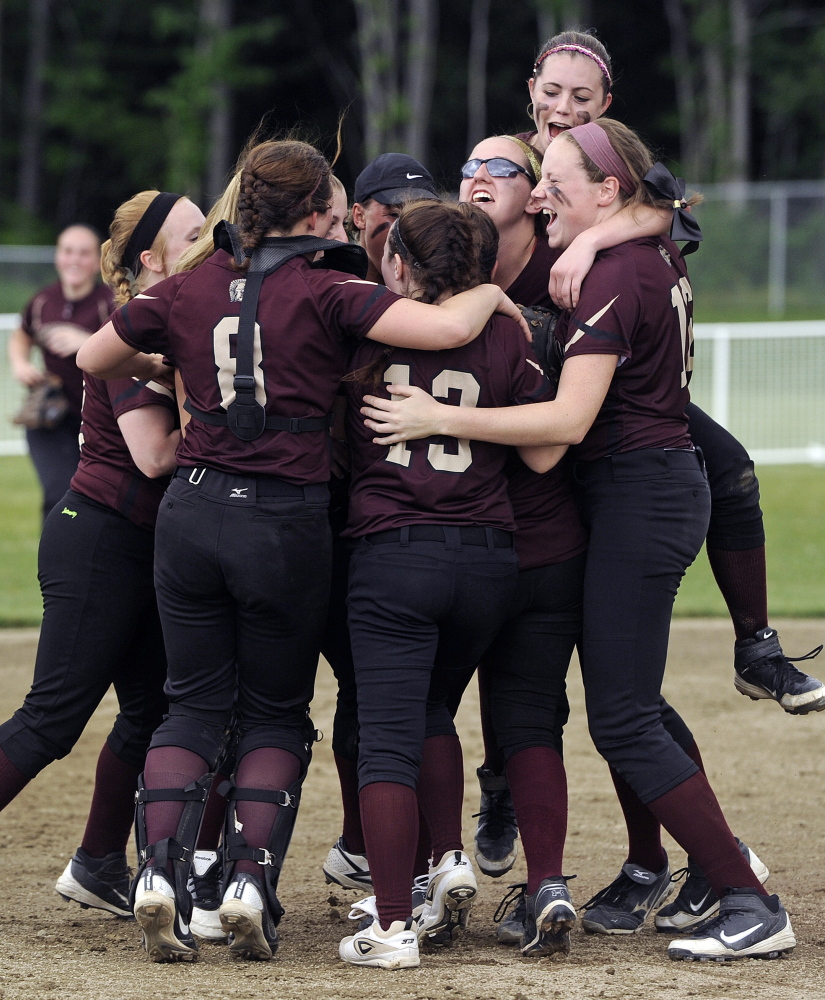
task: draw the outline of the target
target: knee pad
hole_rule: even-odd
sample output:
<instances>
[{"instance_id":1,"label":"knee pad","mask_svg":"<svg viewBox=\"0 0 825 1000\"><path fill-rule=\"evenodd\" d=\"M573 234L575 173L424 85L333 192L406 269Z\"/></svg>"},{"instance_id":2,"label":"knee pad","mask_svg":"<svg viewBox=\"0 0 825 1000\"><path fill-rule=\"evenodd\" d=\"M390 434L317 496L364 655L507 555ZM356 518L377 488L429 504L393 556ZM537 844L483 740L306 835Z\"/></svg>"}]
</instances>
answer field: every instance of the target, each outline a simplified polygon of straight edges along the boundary
<instances>
[{"instance_id":1,"label":"knee pad","mask_svg":"<svg viewBox=\"0 0 825 1000\"><path fill-rule=\"evenodd\" d=\"M743 458L709 478L711 497L711 512L707 538L708 547L733 550L755 548L764 545L765 539L760 502L759 483L754 470L754 463L744 454Z\"/></svg>"}]
</instances>

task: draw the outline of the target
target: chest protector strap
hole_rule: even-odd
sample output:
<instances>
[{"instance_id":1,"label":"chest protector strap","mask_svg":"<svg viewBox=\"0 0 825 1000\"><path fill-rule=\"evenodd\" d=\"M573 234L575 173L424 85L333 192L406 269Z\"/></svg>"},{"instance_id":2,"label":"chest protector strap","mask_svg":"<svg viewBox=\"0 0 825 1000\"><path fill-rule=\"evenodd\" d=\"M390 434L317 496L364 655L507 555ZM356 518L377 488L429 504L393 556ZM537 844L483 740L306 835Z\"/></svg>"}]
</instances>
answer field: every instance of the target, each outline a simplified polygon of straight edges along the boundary
<instances>
[{"instance_id":1,"label":"chest protector strap","mask_svg":"<svg viewBox=\"0 0 825 1000\"><path fill-rule=\"evenodd\" d=\"M333 422L333 414L316 417L291 417L269 415L255 397L254 356L254 334L261 288L266 277L278 270L284 263L296 256L323 251L331 258L330 265L335 266L343 252L352 257L352 250L361 251L339 242L306 235L265 240L253 254L247 270L239 319L236 353L236 372L233 382L235 398L224 412L206 412L194 407L187 398L183 407L195 418L210 425L227 426L235 436L244 441L255 441L266 429L296 433L326 430ZM215 230L215 245L231 252L239 265L246 260L236 226L222 221Z\"/></svg>"}]
</instances>

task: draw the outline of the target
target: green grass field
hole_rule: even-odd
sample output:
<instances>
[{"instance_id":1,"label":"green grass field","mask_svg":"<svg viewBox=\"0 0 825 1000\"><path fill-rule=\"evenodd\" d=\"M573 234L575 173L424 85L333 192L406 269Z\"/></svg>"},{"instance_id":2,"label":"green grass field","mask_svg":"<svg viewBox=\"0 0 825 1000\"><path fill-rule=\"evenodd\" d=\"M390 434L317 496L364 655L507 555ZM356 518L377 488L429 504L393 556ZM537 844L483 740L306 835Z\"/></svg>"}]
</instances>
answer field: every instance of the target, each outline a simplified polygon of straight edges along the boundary
<instances>
[{"instance_id":1,"label":"green grass field","mask_svg":"<svg viewBox=\"0 0 825 1000\"><path fill-rule=\"evenodd\" d=\"M825 617L825 524L825 469L805 466L773 466L759 469L768 539L769 594L771 614L776 617ZM41 603L36 573L40 497L30 461L24 457L0 457L0 627L38 625L41 615ZM688 573L677 600L676 613L681 616L726 615L725 607L713 579L703 552Z\"/></svg>"}]
</instances>

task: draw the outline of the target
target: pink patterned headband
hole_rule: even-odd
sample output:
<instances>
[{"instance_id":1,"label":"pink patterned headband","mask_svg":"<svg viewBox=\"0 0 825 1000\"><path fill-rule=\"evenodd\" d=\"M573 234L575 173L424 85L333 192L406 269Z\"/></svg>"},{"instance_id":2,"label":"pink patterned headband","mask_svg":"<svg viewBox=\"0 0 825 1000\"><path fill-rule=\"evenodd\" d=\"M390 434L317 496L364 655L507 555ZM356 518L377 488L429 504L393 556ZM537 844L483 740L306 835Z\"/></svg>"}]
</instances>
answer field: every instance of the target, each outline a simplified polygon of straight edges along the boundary
<instances>
[{"instance_id":1,"label":"pink patterned headband","mask_svg":"<svg viewBox=\"0 0 825 1000\"><path fill-rule=\"evenodd\" d=\"M595 122L591 122L568 130L562 134L573 138L583 151L606 176L611 176L617 179L622 190L629 194L633 193L637 186L624 162L614 149L605 131Z\"/></svg>"},{"instance_id":2,"label":"pink patterned headband","mask_svg":"<svg viewBox=\"0 0 825 1000\"><path fill-rule=\"evenodd\" d=\"M570 51L585 55L593 60L599 67L607 83L608 92L612 85L611 77L606 63L592 50L584 46L576 44L563 44L554 47L546 51L539 56L536 61L533 70L534 77L545 59L553 54L564 51Z\"/></svg>"}]
</instances>

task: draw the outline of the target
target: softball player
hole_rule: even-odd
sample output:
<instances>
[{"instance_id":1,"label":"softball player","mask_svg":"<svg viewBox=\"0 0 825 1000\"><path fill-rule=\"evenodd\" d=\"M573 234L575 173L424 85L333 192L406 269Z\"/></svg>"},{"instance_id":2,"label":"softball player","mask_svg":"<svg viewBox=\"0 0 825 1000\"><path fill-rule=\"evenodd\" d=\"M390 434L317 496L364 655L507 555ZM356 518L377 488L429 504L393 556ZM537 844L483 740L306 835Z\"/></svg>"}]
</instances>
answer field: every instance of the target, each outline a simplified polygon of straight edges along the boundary
<instances>
[{"instance_id":1,"label":"softball player","mask_svg":"<svg viewBox=\"0 0 825 1000\"><path fill-rule=\"evenodd\" d=\"M577 444L575 473L590 534L584 585L584 633L582 667L590 728L596 747L700 867L721 901L717 915L690 936L670 944L672 958L774 957L796 945L789 920L777 896L767 896L726 824L701 767L689 731L660 695L671 611L679 580L701 546L709 514L709 493L701 465L688 437L686 417L692 294L680 256L668 239L632 241L598 257L577 305L557 334L566 354L556 401L518 410L458 411L422 397L412 407L367 396L368 427L390 435L379 440L390 445L398 442L397 412L406 410L404 438L443 433L492 438L502 443ZM548 235L551 246L566 247L582 229L627 202L656 202L643 179L651 169L649 154L632 132L607 120L577 127L545 153L542 180L535 193L550 216ZM634 873L625 871L592 905L621 896ZM390 386L401 396L415 390Z\"/></svg>"},{"instance_id":2,"label":"softball player","mask_svg":"<svg viewBox=\"0 0 825 1000\"><path fill-rule=\"evenodd\" d=\"M121 710L98 760L94 794L83 841L55 888L65 898L128 917L129 872L124 853L134 813L134 794L150 738L167 707L163 692L166 663L152 580L153 532L158 505L172 468L178 439L173 394L164 382L123 379L107 383L88 376L85 382L80 462L69 489L47 517L37 558L45 608L32 687L20 709L0 727L0 802L4 807L43 767L69 753L109 686L114 685ZM149 191L140 193L117 210L103 254L103 273L121 303L131 298L134 289L146 289L164 277L175 254L195 238L203 218L197 206L179 196Z\"/></svg>"},{"instance_id":3,"label":"softball player","mask_svg":"<svg viewBox=\"0 0 825 1000\"><path fill-rule=\"evenodd\" d=\"M545 376L531 358L517 326L495 317L480 338L457 350L419 352L362 345L353 357L347 425L353 461L348 532L356 541L350 568L349 622L358 694L360 806L375 898L355 907L376 917L368 927L340 942L340 957L353 964L398 968L418 965L418 938L437 934L465 915L476 894L475 878L461 841L463 778L460 746L447 702L453 688L462 686L502 621L515 581L517 562L512 543L513 522L503 471L507 451L474 442L435 440L388 450L372 443L357 411L366 382L421 383L464 407L506 405L543 397ZM471 210L434 201L405 207L389 232L383 272L388 286L424 301L442 302L480 279L478 238ZM417 921L411 913L410 889L417 841L419 803L434 849L423 906ZM550 461L553 449L527 450L526 461Z\"/></svg>"},{"instance_id":4,"label":"softball player","mask_svg":"<svg viewBox=\"0 0 825 1000\"><path fill-rule=\"evenodd\" d=\"M107 286L97 283L100 267L100 238L96 231L85 225L71 225L58 236L54 262L59 279L37 294L23 310L21 327L12 332L8 346L10 366L15 379L29 388L37 387L48 377L57 380L65 400L66 412L54 426L28 427L26 431L27 446L43 491L42 514L43 520L64 494L77 468L79 457L78 438L81 416L83 381L75 362L76 352L87 337L105 322L113 307L112 293ZM41 351L46 373L41 372L29 359L34 345Z\"/></svg>"},{"instance_id":5,"label":"softball player","mask_svg":"<svg viewBox=\"0 0 825 1000\"><path fill-rule=\"evenodd\" d=\"M517 316L516 307L493 285L471 289L440 308L400 298L382 286L311 266L307 256L339 245L312 237L328 228L332 190L326 159L307 143L263 142L247 154L240 183L238 242L188 274L179 274L123 308L85 345L78 363L101 377L154 376L159 364L140 352L162 352L180 369L192 419L177 454L178 469L159 510L155 580L169 664L167 687L171 713L155 733L147 760L137 819L141 864L133 903L149 955L157 961L194 959L197 950L188 927L192 901L185 888L203 803L233 715L239 736L232 814L224 846L228 880L219 916L238 956L269 959L277 945L276 927L282 912L275 893L309 760L313 730L307 714L326 614L330 552L327 516L329 466L327 417L344 368L347 338L378 338L401 346L467 342L478 334L496 308Z\"/></svg>"},{"instance_id":6,"label":"softball player","mask_svg":"<svg viewBox=\"0 0 825 1000\"><path fill-rule=\"evenodd\" d=\"M691 437L704 455L711 493L711 516L707 539L708 559L731 616L736 636L734 652L734 682L737 690L753 699L774 699L790 715L825 710L825 684L794 667L793 662L815 657L822 647L800 658L785 657L776 632L768 623L764 525L759 502L759 487L752 462L742 444L692 402L687 409ZM555 137L572 127L597 119L609 109L612 99L612 71L610 57L603 45L592 35L579 32L564 32L548 40L537 55L528 85L535 131L521 135L543 154ZM568 308L575 305L580 283L598 250L606 245L598 242L599 226L576 241L576 255L562 268L555 267L549 289L558 303Z\"/></svg>"}]
</instances>

